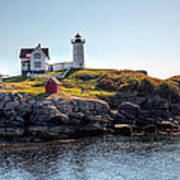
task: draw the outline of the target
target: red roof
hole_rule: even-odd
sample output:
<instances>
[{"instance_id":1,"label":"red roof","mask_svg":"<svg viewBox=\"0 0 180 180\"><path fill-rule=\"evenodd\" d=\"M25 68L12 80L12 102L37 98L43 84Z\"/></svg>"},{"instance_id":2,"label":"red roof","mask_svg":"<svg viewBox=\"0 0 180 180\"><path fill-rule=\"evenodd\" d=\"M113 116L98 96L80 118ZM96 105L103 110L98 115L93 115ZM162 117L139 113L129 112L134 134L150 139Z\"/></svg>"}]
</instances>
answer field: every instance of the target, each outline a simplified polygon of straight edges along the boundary
<instances>
[{"instance_id":1,"label":"red roof","mask_svg":"<svg viewBox=\"0 0 180 180\"><path fill-rule=\"evenodd\" d=\"M58 78L52 77L51 78L50 77L46 83L47 85L48 81L53 81L55 84L60 85L61 85L61 82L57 79Z\"/></svg>"},{"instance_id":2,"label":"red roof","mask_svg":"<svg viewBox=\"0 0 180 180\"><path fill-rule=\"evenodd\" d=\"M27 54L24 56L28 58L31 57L33 56L30 54Z\"/></svg>"},{"instance_id":3,"label":"red roof","mask_svg":"<svg viewBox=\"0 0 180 180\"><path fill-rule=\"evenodd\" d=\"M19 58L26 58L26 54L30 54L37 48L23 48L25 49L21 49ZM47 48L39 48L44 54L47 58L48 57L49 60L49 49Z\"/></svg>"}]
</instances>

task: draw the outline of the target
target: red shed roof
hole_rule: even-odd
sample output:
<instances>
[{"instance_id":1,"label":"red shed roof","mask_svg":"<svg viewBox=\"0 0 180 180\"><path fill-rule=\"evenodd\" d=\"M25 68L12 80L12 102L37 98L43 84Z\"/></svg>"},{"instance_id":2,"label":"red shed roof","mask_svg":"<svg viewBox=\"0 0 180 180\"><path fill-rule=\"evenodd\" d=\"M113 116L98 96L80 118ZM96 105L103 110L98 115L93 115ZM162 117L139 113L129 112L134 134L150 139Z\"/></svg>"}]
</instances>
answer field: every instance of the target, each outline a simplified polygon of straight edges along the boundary
<instances>
[{"instance_id":1,"label":"red shed roof","mask_svg":"<svg viewBox=\"0 0 180 180\"><path fill-rule=\"evenodd\" d=\"M57 78L53 77L49 78L49 79L46 84L47 84L49 80L52 80L55 84L60 85L61 85L61 83Z\"/></svg>"}]
</instances>

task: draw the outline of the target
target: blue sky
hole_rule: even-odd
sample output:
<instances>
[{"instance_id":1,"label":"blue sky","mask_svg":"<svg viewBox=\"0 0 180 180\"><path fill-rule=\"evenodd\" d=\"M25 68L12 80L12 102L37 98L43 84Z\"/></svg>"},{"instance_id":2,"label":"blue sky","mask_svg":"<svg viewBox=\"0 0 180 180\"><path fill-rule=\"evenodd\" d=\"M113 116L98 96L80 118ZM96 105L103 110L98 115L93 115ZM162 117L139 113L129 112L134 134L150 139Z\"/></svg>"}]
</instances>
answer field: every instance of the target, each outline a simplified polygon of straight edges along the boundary
<instances>
[{"instance_id":1,"label":"blue sky","mask_svg":"<svg viewBox=\"0 0 180 180\"><path fill-rule=\"evenodd\" d=\"M42 45L50 48L50 55L53 62L71 61L72 57L72 47L70 40L78 31L87 41L85 48L86 63L87 67L96 68L136 69L144 69L148 71L149 75L156 77L165 78L175 75L180 74L179 68L180 68L180 0L100 0L33 0L29 1L21 0L0 0L0 72L12 75L20 74L20 61L18 58L20 48L29 47L34 47L40 42Z\"/></svg>"}]
</instances>

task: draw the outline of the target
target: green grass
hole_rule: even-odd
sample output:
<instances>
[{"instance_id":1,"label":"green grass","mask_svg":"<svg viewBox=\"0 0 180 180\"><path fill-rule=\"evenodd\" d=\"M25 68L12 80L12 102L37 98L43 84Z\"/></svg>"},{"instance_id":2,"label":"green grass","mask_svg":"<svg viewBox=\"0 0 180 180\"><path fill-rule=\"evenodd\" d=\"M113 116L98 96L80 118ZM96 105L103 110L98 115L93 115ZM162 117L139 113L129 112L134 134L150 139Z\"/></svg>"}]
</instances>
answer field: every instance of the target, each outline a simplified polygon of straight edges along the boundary
<instances>
[{"instance_id":1,"label":"green grass","mask_svg":"<svg viewBox=\"0 0 180 180\"><path fill-rule=\"evenodd\" d=\"M142 73L134 71L128 70L121 70L121 71L110 69L83 69L77 70L71 70L65 79L61 80L62 86L62 93L72 96L89 97L95 98L98 96L107 96L115 94L116 92L129 93L151 94L155 93L159 93L163 96L168 93L179 94L180 88L179 89L180 81L180 76L175 76L166 80L169 84L166 86L162 86L163 80L157 78L153 78ZM0 89L0 91L9 92L14 91L19 92L23 92L32 94L37 95L41 95L45 93L45 84L48 79L46 78L27 78L24 76L17 76L15 77L6 78L2 84L3 88ZM80 75L90 75L96 77L88 80L83 80L77 77ZM64 72L52 72L46 74L53 75L58 75ZM86 93L82 93L82 90L86 90Z\"/></svg>"},{"instance_id":2,"label":"green grass","mask_svg":"<svg viewBox=\"0 0 180 180\"><path fill-rule=\"evenodd\" d=\"M66 71L62 71L60 72L48 72L45 74L50 75L60 75L64 73Z\"/></svg>"},{"instance_id":3,"label":"green grass","mask_svg":"<svg viewBox=\"0 0 180 180\"><path fill-rule=\"evenodd\" d=\"M21 82L26 80L27 79L26 76L15 76L11 77L3 79L4 82Z\"/></svg>"}]
</instances>

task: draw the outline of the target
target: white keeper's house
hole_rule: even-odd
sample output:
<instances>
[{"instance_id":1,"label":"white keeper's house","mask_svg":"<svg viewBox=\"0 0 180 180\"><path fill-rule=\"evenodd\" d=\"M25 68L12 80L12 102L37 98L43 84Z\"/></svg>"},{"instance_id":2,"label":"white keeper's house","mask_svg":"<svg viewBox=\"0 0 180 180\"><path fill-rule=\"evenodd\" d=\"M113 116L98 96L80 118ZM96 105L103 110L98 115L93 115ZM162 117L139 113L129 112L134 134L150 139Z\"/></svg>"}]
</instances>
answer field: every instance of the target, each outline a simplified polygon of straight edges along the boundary
<instances>
[{"instance_id":1,"label":"white keeper's house","mask_svg":"<svg viewBox=\"0 0 180 180\"><path fill-rule=\"evenodd\" d=\"M41 47L41 44L39 44L34 48L23 48L21 49L19 58L21 59L21 71L22 75L26 75L28 74L32 75L37 74L43 74L47 72L56 72L68 69L68 68L72 68L79 69L84 68L85 64L84 63L84 48L85 40L81 38L82 37L78 34L76 34L75 38L71 40L71 42L73 45L73 61L71 62L66 62L51 64L50 61L49 48L47 48Z\"/></svg>"}]
</instances>

